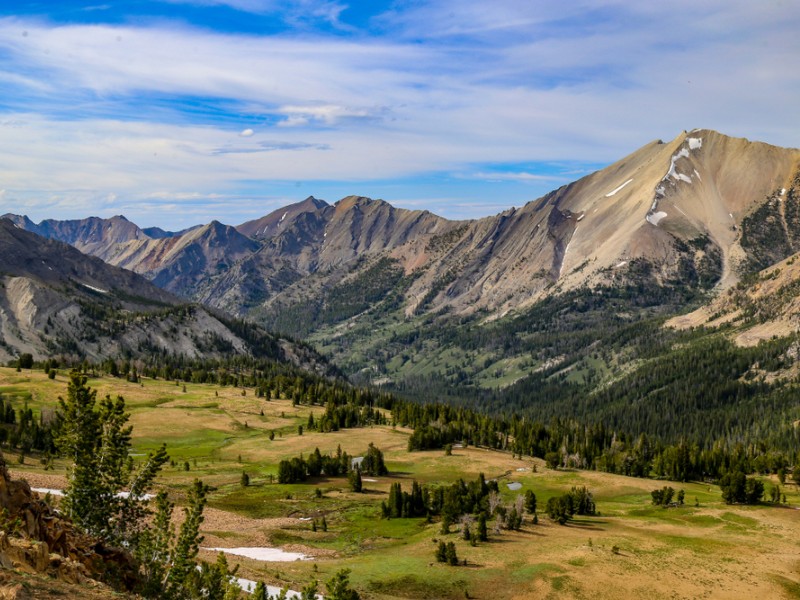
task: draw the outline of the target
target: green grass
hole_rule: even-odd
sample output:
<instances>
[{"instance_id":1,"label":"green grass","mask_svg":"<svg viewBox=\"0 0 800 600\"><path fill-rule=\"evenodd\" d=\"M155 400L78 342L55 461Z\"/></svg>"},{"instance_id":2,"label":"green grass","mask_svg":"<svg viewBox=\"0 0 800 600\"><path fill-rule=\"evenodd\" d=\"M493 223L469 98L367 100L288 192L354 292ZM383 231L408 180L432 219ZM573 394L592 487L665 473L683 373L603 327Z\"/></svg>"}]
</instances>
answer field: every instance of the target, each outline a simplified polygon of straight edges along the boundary
<instances>
[{"instance_id":1,"label":"green grass","mask_svg":"<svg viewBox=\"0 0 800 600\"><path fill-rule=\"evenodd\" d=\"M624 568L627 574L618 584L619 597L632 597L650 585L654 596L667 596L676 588L684 598L714 593L715 578L725 577L732 587L746 566L749 579L778 596L798 597L800 580L789 557L797 556L796 510L766 505L754 507L726 506L715 485L648 480L584 471L547 469L540 460L512 458L510 454L473 448L456 448L449 457L442 450L408 453L404 445L409 432L389 427L297 436L297 424L306 422L308 407L292 407L288 400L255 401L250 390L244 399L236 389L187 384L187 392L167 382L144 380L145 387L104 377L94 381L100 393L123 394L138 426L133 435L135 453L145 453L165 442L176 466L164 469L160 483L179 504L195 476L213 486L208 506L247 521L248 528L225 527L216 519L205 533L219 545L273 545L305 548L322 554L316 560L277 565L243 561L243 576L287 583L298 590L313 577L323 582L341 568L352 569L351 581L368 598L483 598L506 598L514 596L566 598L595 597L600 576ZM414 478L423 484L448 485L457 479L474 480L481 471L489 479L498 477L502 500L510 502L530 488L538 497L540 525L525 523L521 532L490 533L490 541L473 547L456 532L442 536L438 519L381 519L380 504L396 480L408 491ZM365 484L368 494L351 494L345 478L324 478L290 486L269 482L281 459L313 451L314 445L345 446L358 453L370 435L383 446L390 475ZM54 382L36 372L21 378L8 369L0 369L0 394L26 399L35 410L55 406L57 395L66 393L63 376ZM580 517L564 527L551 523L542 512L548 499L583 484L593 491L601 517ZM686 506L666 509L652 505L650 491L666 485L685 490ZM435 562L434 551L438 539L453 541L468 566L450 567ZM440 351L436 366L417 364L413 368L443 369L466 360L463 353L447 349ZM797 485L782 486L792 508L800 504ZM311 531L311 521L298 521L298 517L321 519L324 515L329 531ZM658 568L661 579L629 583L630 578L643 577ZM24 468L39 474L44 473L35 456L28 459ZM523 488L517 492L506 489L506 482L519 481ZM251 486L240 486L242 470L250 474ZM64 462L58 461L54 474L64 477ZM268 436L270 428L283 433L270 443ZM611 553L612 545L621 548L621 555ZM14 469L14 452L6 457Z\"/></svg>"},{"instance_id":2,"label":"green grass","mask_svg":"<svg viewBox=\"0 0 800 600\"><path fill-rule=\"evenodd\" d=\"M774 575L773 580L780 585L789 598L800 598L800 583L792 580L780 575Z\"/></svg>"},{"instance_id":3,"label":"green grass","mask_svg":"<svg viewBox=\"0 0 800 600\"><path fill-rule=\"evenodd\" d=\"M134 439L134 449L138 452L147 452L158 448L162 443L166 443L169 455L176 460L183 460L189 458L212 457L215 452L230 442L233 438L229 433L211 429L199 429L186 432L181 431L167 432L160 436L138 438Z\"/></svg>"}]
</instances>

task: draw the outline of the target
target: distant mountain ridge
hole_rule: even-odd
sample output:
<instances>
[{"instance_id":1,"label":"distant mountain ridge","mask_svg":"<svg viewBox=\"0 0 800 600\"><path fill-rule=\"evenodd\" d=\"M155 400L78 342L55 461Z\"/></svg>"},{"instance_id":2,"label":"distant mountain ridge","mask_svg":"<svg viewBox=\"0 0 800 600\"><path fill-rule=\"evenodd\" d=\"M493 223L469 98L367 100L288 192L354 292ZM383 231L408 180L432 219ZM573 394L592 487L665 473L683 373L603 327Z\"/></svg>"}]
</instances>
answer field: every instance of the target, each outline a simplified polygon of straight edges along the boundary
<instances>
[{"instance_id":1,"label":"distant mountain ridge","mask_svg":"<svg viewBox=\"0 0 800 600\"><path fill-rule=\"evenodd\" d=\"M134 358L156 351L188 358L215 358L238 354L282 361L289 360L300 366L324 373L328 368L321 359L309 350L250 326L250 336L244 337L224 319L201 307L187 305L185 301L151 283L131 271L110 265L96 257L86 255L66 243L48 239L27 231L8 219L0 219L0 333L0 361L7 361L27 352L38 358L59 355L99 360L110 357L128 356ZM84 231L97 231L98 220L93 220Z\"/></svg>"}]
</instances>

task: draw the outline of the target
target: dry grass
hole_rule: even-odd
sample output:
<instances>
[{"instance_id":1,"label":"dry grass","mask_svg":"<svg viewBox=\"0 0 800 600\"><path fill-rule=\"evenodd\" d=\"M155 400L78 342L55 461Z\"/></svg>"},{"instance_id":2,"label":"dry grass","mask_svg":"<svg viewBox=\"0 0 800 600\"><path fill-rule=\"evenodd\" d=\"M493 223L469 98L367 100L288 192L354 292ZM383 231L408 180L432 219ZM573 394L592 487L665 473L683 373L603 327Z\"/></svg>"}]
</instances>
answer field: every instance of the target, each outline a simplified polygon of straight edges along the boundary
<instances>
[{"instance_id":1,"label":"dry grass","mask_svg":"<svg viewBox=\"0 0 800 600\"><path fill-rule=\"evenodd\" d=\"M242 565L240 575L298 589L313 577L323 582L343 566L352 569L352 579L366 598L480 598L791 598L800 590L800 513L797 486L785 485L790 508L725 506L716 487L697 483L682 484L624 477L600 472L548 470L540 460L512 458L511 454L470 447L454 449L451 457L440 451L407 453L408 430L379 427L298 435L297 426L307 422L309 411L322 412L320 407L294 407L286 400L257 400L250 390L196 386L145 380L143 386L106 378L91 381L100 393L123 394L131 410L137 453L165 440L178 465L166 468L160 482L179 504L187 486L196 476L214 486L203 529L208 547L273 545L312 554L314 561L267 564L245 559L230 559ZM528 489L535 490L541 508L549 497L585 484L595 495L600 515L560 527L541 515L539 526L526 522L522 531L491 535L491 542L472 547L455 532L445 538L454 541L467 567L446 567L433 561L434 540L442 537L437 523L426 525L423 519L381 519L379 507L393 482L399 481L407 491L413 479L430 484L448 484L459 477L472 481L480 473L496 479L507 502ZM333 453L338 448L358 456L371 442L383 450L391 475L365 483L366 494L352 494L343 477L287 486L269 482L279 460L313 452ZM0 393L28 394L34 408L53 406L58 395L66 392L64 375L51 382L42 374L0 369ZM24 474L35 487L64 487L65 465L57 463L55 471L45 471L34 457L16 466L13 451L7 458L17 476ZM686 491L686 507L663 509L650 506L650 491L667 484ZM330 530L312 532L309 518L326 519ZM252 486L243 489L239 482L243 470L251 475ZM505 485L513 480L522 483L521 492L511 492Z\"/></svg>"}]
</instances>

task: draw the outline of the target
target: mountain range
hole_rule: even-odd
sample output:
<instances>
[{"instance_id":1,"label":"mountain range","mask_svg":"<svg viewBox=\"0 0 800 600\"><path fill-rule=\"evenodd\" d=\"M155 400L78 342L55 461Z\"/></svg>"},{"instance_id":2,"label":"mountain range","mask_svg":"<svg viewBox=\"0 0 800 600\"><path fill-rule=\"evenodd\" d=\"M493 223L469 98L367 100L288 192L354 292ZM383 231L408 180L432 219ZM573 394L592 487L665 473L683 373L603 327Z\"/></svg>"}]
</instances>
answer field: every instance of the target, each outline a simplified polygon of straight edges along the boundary
<instances>
[{"instance_id":1,"label":"mountain range","mask_svg":"<svg viewBox=\"0 0 800 600\"><path fill-rule=\"evenodd\" d=\"M67 244L25 231L7 219L0 219L0 256L4 257L0 271L0 360L7 361L27 352L38 358L60 355L98 360L121 357L137 358L147 353L163 353L190 358L213 358L233 355L252 356L283 361L288 360L317 371L327 371L327 365L310 350L250 326L246 334L235 322L198 305L192 305L128 270L113 266L96 257L88 256ZM100 239L99 231L107 225L97 218L86 222L86 243ZM60 223L49 223L45 227L52 225L58 231ZM124 225L124 220L113 224Z\"/></svg>"},{"instance_id":2,"label":"mountain range","mask_svg":"<svg viewBox=\"0 0 800 600\"><path fill-rule=\"evenodd\" d=\"M464 314L477 310L504 311L536 302L555 284L562 291L613 280L631 262L641 258L653 263L657 278L671 278L687 267L696 269L726 287L736 281L751 249L742 234L742 220L770 199L780 199L797 184L800 151L729 137L707 130L694 130L666 143L654 141L614 164L525 205L490 217L469 221L449 221L425 211L398 209L383 201L349 196L331 205L314 198L277 210L262 218L234 226L214 222L177 233L140 228L121 216L67 221L46 220L37 225L24 216L4 215L23 229L70 244L113 265L133 270L168 291L241 315L292 296L293 286L311 274L320 275L323 287L366 269L381 257L390 260L415 280L404 293L404 306L409 313L419 309L424 298L427 311L448 308Z\"/></svg>"},{"instance_id":3,"label":"mountain range","mask_svg":"<svg viewBox=\"0 0 800 600\"><path fill-rule=\"evenodd\" d=\"M692 130L668 142L654 141L611 165L529 203L483 219L451 221L425 211L404 210L381 200L350 196L331 204L313 197L236 226L213 222L177 232L140 228L122 216L36 223L21 215L4 215L20 228L70 245L107 263L138 273L166 292L297 337L306 338L345 365L347 371L377 383L422 371L407 359L398 366L397 356L431 330L520 318L555 297L573 294L580 296L626 286L690 290L695 300L706 290L730 290L744 278L800 251L800 151L731 137L709 130ZM468 379L479 385L507 385L545 364L494 351L476 353L440 340L415 348L422 363L441 359L447 371L456 363L479 358L486 368L471 370ZM672 314L689 307L685 299L667 303ZM658 298L649 298L650 304L665 304Z\"/></svg>"}]
</instances>

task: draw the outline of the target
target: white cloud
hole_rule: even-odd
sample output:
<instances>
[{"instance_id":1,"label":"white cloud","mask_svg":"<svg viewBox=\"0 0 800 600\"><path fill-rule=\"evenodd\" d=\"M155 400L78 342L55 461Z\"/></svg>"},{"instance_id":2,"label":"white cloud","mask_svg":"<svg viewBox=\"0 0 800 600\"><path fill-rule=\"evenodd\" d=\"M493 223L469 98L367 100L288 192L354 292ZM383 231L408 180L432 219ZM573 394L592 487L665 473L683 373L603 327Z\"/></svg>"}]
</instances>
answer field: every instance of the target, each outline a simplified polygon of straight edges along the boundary
<instances>
[{"instance_id":1,"label":"white cloud","mask_svg":"<svg viewBox=\"0 0 800 600\"><path fill-rule=\"evenodd\" d=\"M536 174L522 171L524 172L477 172L463 176L472 179L479 179L497 182L506 181L531 182L563 181L564 177L549 175Z\"/></svg>"},{"instance_id":2,"label":"white cloud","mask_svg":"<svg viewBox=\"0 0 800 600\"><path fill-rule=\"evenodd\" d=\"M287 115L284 121L279 122L279 126L294 126L307 125L313 122L318 122L327 125L334 125L340 121L348 119L377 119L388 110L384 108L347 107L334 105L318 105L316 106L283 106L276 109L275 113Z\"/></svg>"},{"instance_id":3,"label":"white cloud","mask_svg":"<svg viewBox=\"0 0 800 600\"><path fill-rule=\"evenodd\" d=\"M197 6L227 6L233 9L251 13L262 14L272 12L276 10L280 3L274 0L162 0L174 4L189 4Z\"/></svg>"},{"instance_id":4,"label":"white cloud","mask_svg":"<svg viewBox=\"0 0 800 600\"><path fill-rule=\"evenodd\" d=\"M7 90L0 118L0 182L16 197L38 195L39 201L90 206L114 192L120 200L160 196L173 202L212 202L214 194L234 199L241 181L364 181L410 177L432 172L461 173L475 171L474 178L547 185L541 175L513 169L493 170L493 164L541 161L611 162L654 138L672 138L685 128L706 127L786 146L800 146L800 123L794 118L800 91L800 73L793 67L800 52L800 12L792 3L719 0L661 3L587 0L571 3L461 0L406 4L383 17L377 29L356 36L220 34L164 22L147 25L66 25L19 18L0 19L0 81ZM278 0L208 0L197 4L223 4L256 14L283 10L286 18L342 19L344 4L300 2L293 13ZM198 101L228 112L226 121L196 118L191 109Z\"/></svg>"}]
</instances>

